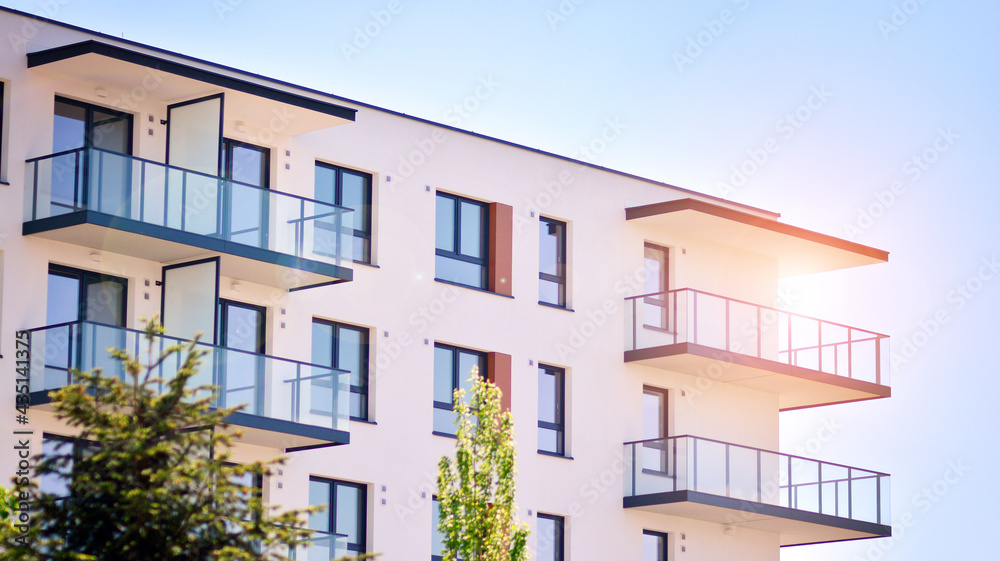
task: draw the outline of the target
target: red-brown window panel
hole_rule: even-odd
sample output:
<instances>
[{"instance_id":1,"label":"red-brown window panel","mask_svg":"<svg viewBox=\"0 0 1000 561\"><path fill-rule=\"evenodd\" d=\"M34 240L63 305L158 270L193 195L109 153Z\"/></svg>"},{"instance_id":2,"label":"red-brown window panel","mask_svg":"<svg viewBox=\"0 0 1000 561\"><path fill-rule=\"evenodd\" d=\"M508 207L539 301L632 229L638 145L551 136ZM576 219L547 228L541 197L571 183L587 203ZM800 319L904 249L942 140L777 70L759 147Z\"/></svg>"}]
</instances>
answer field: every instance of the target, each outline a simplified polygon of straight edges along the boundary
<instances>
[{"instance_id":1,"label":"red-brown window panel","mask_svg":"<svg viewBox=\"0 0 1000 561\"><path fill-rule=\"evenodd\" d=\"M511 379L511 356L506 354L494 352L487 353L487 379L502 391L501 406L504 411L510 411L511 405L512 382Z\"/></svg>"}]
</instances>

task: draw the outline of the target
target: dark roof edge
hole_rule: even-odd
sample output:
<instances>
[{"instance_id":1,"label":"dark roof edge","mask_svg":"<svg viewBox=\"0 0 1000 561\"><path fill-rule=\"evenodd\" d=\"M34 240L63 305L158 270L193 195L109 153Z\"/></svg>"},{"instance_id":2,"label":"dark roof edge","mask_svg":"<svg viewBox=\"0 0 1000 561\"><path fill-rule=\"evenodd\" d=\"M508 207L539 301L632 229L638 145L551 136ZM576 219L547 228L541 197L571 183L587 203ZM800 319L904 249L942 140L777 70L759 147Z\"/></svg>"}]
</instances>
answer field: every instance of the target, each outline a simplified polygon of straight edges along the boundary
<instances>
[{"instance_id":1,"label":"dark roof edge","mask_svg":"<svg viewBox=\"0 0 1000 561\"><path fill-rule=\"evenodd\" d=\"M888 261L889 253L876 248L822 233L769 219L695 199L688 198L634 207L626 209L626 219L629 220L687 210L692 210L795 237L873 258L884 262Z\"/></svg>"},{"instance_id":2,"label":"dark roof edge","mask_svg":"<svg viewBox=\"0 0 1000 561\"><path fill-rule=\"evenodd\" d=\"M115 36L3 6L0 6L0 10L66 28L71 29L149 50L243 75L268 81L273 83L349 103L460 133L491 141L595 169L702 197L776 217L781 214L745 204L737 202L622 171L598 165L551 152L445 124L393 110L304 86L246 71L127 39Z\"/></svg>"}]
</instances>

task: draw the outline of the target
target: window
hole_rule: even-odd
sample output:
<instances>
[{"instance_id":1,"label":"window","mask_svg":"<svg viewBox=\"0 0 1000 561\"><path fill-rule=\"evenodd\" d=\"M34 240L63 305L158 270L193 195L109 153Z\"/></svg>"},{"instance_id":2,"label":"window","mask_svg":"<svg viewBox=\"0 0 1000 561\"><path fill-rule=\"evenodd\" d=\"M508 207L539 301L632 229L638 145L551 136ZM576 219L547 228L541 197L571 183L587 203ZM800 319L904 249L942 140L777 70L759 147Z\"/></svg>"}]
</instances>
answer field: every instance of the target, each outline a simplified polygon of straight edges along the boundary
<instances>
[{"instance_id":1,"label":"window","mask_svg":"<svg viewBox=\"0 0 1000 561\"><path fill-rule=\"evenodd\" d=\"M566 224L553 219L541 217L539 223L539 302L560 307L567 307L566 284L567 280L566 237Z\"/></svg>"},{"instance_id":2,"label":"window","mask_svg":"<svg viewBox=\"0 0 1000 561\"><path fill-rule=\"evenodd\" d=\"M643 431L642 438L645 442L643 448L642 469L660 473L668 473L670 468L668 459L669 447L666 438L668 434L667 401L667 394L666 390L645 386L643 390Z\"/></svg>"},{"instance_id":3,"label":"window","mask_svg":"<svg viewBox=\"0 0 1000 561\"><path fill-rule=\"evenodd\" d=\"M539 364L538 373L538 451L562 456L565 455L565 373L563 369Z\"/></svg>"},{"instance_id":4,"label":"window","mask_svg":"<svg viewBox=\"0 0 1000 561\"><path fill-rule=\"evenodd\" d=\"M667 561L667 551L668 535L664 533L646 530L643 530L643 561Z\"/></svg>"},{"instance_id":5,"label":"window","mask_svg":"<svg viewBox=\"0 0 1000 561\"><path fill-rule=\"evenodd\" d=\"M353 258L355 262L371 263L371 235L372 175L324 163L317 162L315 168L315 199L322 202L353 209ZM329 222L320 221L316 224L321 227L330 226Z\"/></svg>"},{"instance_id":6,"label":"window","mask_svg":"<svg viewBox=\"0 0 1000 561\"><path fill-rule=\"evenodd\" d=\"M337 537L345 540L349 555L355 556L365 553L367 540L366 531L367 513L366 486L361 484L311 477L309 483L309 506L323 506L323 510L310 514L308 527L318 532L310 544L309 559L331 559L335 558Z\"/></svg>"},{"instance_id":7,"label":"window","mask_svg":"<svg viewBox=\"0 0 1000 561\"><path fill-rule=\"evenodd\" d=\"M219 299L219 330L217 334L217 344L228 349L234 349L245 352L225 352L217 355L217 379L213 382L220 386L220 407L228 407L245 405L244 413L256 415L264 414L264 380L267 368L263 355L265 351L265 340L266 308L259 306L228 300Z\"/></svg>"},{"instance_id":8,"label":"window","mask_svg":"<svg viewBox=\"0 0 1000 561\"><path fill-rule=\"evenodd\" d=\"M432 525L432 561L442 561L445 547L444 541L445 537L439 528L440 520L440 502L435 496L432 501L432 515L431 519Z\"/></svg>"},{"instance_id":9,"label":"window","mask_svg":"<svg viewBox=\"0 0 1000 561\"><path fill-rule=\"evenodd\" d=\"M237 243L263 248L268 248L268 193L270 174L270 149L230 139L223 139L222 148L222 178L231 180L229 196L229 212L222 213L222 227L227 239Z\"/></svg>"},{"instance_id":10,"label":"window","mask_svg":"<svg viewBox=\"0 0 1000 561\"><path fill-rule=\"evenodd\" d=\"M368 330L360 327L314 319L313 325L312 346L313 350L312 361L315 364L343 370L350 372L350 418L354 420L368 420L368 385L369 371ZM333 381L317 380L313 383L312 406L313 412L328 411L333 398ZM329 392L317 391L321 388L325 388L328 383Z\"/></svg>"},{"instance_id":11,"label":"window","mask_svg":"<svg viewBox=\"0 0 1000 561\"><path fill-rule=\"evenodd\" d=\"M127 279L55 265L50 265L48 280L47 303L47 325L52 325L83 320L123 327L125 323Z\"/></svg>"},{"instance_id":12,"label":"window","mask_svg":"<svg viewBox=\"0 0 1000 561\"><path fill-rule=\"evenodd\" d=\"M475 368L481 378L487 379L487 362L485 353L478 352L442 344L436 344L434 363L434 393L433 430L435 434L456 435L453 393L455 389L464 389L467 393L471 391L470 380L471 374Z\"/></svg>"},{"instance_id":13,"label":"window","mask_svg":"<svg viewBox=\"0 0 1000 561\"><path fill-rule=\"evenodd\" d=\"M668 248L647 242L644 246L644 296L644 326L666 330L670 330L668 307L668 293L669 287L668 266L669 252Z\"/></svg>"},{"instance_id":14,"label":"window","mask_svg":"<svg viewBox=\"0 0 1000 561\"><path fill-rule=\"evenodd\" d=\"M560 516L551 515L539 513L537 516L537 534L536 538L537 556L537 561L563 561L564 557L564 518Z\"/></svg>"},{"instance_id":15,"label":"window","mask_svg":"<svg viewBox=\"0 0 1000 561\"><path fill-rule=\"evenodd\" d=\"M55 97L53 136L53 153L82 148L97 148L124 154L130 154L132 146L132 116L119 111L64 98Z\"/></svg>"},{"instance_id":16,"label":"window","mask_svg":"<svg viewBox=\"0 0 1000 561\"><path fill-rule=\"evenodd\" d=\"M64 498L70 496L70 476L75 462L82 458L88 457L97 451L96 443L69 437L44 433L42 441L42 455L47 458L62 456L68 457L69 461L60 468L58 472L43 474L39 480L39 489L42 493Z\"/></svg>"},{"instance_id":17,"label":"window","mask_svg":"<svg viewBox=\"0 0 1000 561\"><path fill-rule=\"evenodd\" d=\"M488 204L438 192L436 202L436 257L435 274L437 279L481 289L488 289L488 259L489 255L488 232Z\"/></svg>"}]
</instances>

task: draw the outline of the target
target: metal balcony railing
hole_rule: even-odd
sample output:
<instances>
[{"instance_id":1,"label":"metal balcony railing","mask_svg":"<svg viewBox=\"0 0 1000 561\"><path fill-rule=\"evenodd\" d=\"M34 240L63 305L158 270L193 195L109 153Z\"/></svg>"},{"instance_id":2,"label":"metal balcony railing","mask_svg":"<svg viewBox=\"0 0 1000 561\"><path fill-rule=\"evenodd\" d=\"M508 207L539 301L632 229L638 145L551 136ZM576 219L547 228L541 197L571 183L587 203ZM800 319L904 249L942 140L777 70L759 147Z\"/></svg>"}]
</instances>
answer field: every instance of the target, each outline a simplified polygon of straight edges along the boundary
<instances>
[{"instance_id":1,"label":"metal balcony railing","mask_svg":"<svg viewBox=\"0 0 1000 561\"><path fill-rule=\"evenodd\" d=\"M85 210L89 210L139 222L340 266L352 264L354 225L353 210L297 196L101 149L81 148L27 160L24 220L28 222Z\"/></svg>"},{"instance_id":2,"label":"metal balcony railing","mask_svg":"<svg viewBox=\"0 0 1000 561\"><path fill-rule=\"evenodd\" d=\"M703 438L688 435L624 443L625 497L680 491L692 491L754 503L773 505L847 519L889 525L889 474Z\"/></svg>"},{"instance_id":3,"label":"metal balcony railing","mask_svg":"<svg viewBox=\"0 0 1000 561\"><path fill-rule=\"evenodd\" d=\"M889 383L888 354L888 336L871 331L809 317L693 289L677 289L625 298L626 350L630 351L682 343L696 344L724 351L778 362L821 372L884 385Z\"/></svg>"},{"instance_id":4,"label":"metal balcony railing","mask_svg":"<svg viewBox=\"0 0 1000 561\"><path fill-rule=\"evenodd\" d=\"M326 428L347 431L349 422L349 375L346 371L198 342L195 347L208 352L202 357L200 370L189 382L189 386L217 385L217 407L226 408L243 405L242 413ZM148 357L149 343L144 332L94 322L78 321L30 329L30 368L31 392L56 389L74 382L73 371L88 371L100 366L104 375L124 380L126 374L120 363L109 356L108 348L125 349L141 360ZM186 358L182 353L177 353L153 372L153 376L163 379L172 377ZM152 349L154 359L167 347L188 342L174 337L158 336L153 338Z\"/></svg>"}]
</instances>

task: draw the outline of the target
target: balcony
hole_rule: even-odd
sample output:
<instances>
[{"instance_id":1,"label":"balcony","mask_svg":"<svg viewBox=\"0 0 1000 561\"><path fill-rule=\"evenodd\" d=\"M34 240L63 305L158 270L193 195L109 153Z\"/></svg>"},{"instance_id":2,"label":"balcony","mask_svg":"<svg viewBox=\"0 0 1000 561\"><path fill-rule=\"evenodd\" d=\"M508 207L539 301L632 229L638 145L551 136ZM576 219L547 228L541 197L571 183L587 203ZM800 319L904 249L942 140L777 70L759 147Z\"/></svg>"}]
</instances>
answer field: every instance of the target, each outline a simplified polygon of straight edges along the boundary
<instances>
[{"instance_id":1,"label":"balcony","mask_svg":"<svg viewBox=\"0 0 1000 561\"><path fill-rule=\"evenodd\" d=\"M890 396L888 336L877 333L692 289L678 289L626 298L625 305L626 339L625 361L706 378L711 382L724 382L777 394L780 410L786 410Z\"/></svg>"},{"instance_id":2,"label":"balcony","mask_svg":"<svg viewBox=\"0 0 1000 561\"><path fill-rule=\"evenodd\" d=\"M217 407L226 408L242 405L243 409L228 416L226 422L242 428L242 442L290 451L349 443L349 390L346 371L201 343L196 346L208 353L201 359L201 370L190 381L191 387L213 385L218 387ZM107 348L124 348L137 357L147 356L149 342L144 332L91 322L81 321L29 329L31 354L30 377L32 404L42 410L51 410L49 391L74 382L73 372L102 368L104 374L124 380L126 375L119 362L109 356ZM154 372L157 377L172 377L185 359L178 353ZM157 356L166 347L187 342L173 337L158 336L153 339L153 353Z\"/></svg>"},{"instance_id":3,"label":"balcony","mask_svg":"<svg viewBox=\"0 0 1000 561\"><path fill-rule=\"evenodd\" d=\"M347 547L347 536L339 534L334 534L317 530L312 530L313 534L312 538L302 545L289 552L289 558L298 561L332 561L346 557L353 553Z\"/></svg>"},{"instance_id":4,"label":"balcony","mask_svg":"<svg viewBox=\"0 0 1000 561\"><path fill-rule=\"evenodd\" d=\"M782 546L889 536L891 532L889 512L889 476L883 473L691 436L676 437L630 442L624 445L625 475L624 508L633 508L779 534Z\"/></svg>"},{"instance_id":5,"label":"balcony","mask_svg":"<svg viewBox=\"0 0 1000 561\"><path fill-rule=\"evenodd\" d=\"M72 150L27 160L23 234L166 263L221 254L221 274L232 278L292 290L352 280L353 210L114 152L93 148Z\"/></svg>"}]
</instances>

